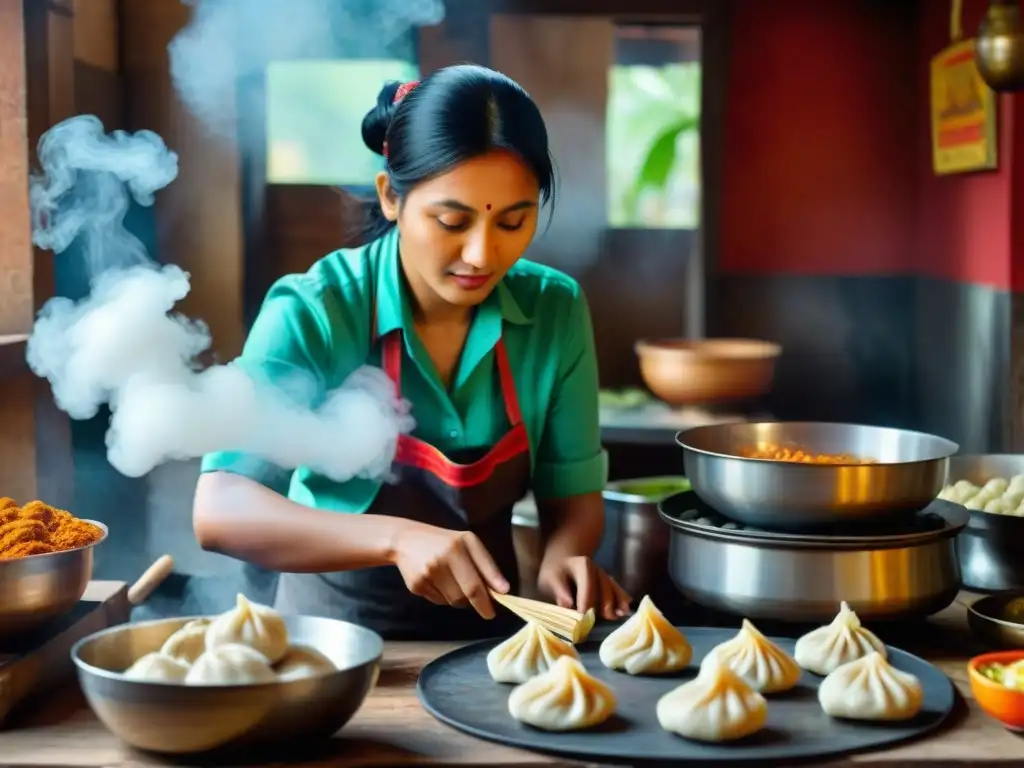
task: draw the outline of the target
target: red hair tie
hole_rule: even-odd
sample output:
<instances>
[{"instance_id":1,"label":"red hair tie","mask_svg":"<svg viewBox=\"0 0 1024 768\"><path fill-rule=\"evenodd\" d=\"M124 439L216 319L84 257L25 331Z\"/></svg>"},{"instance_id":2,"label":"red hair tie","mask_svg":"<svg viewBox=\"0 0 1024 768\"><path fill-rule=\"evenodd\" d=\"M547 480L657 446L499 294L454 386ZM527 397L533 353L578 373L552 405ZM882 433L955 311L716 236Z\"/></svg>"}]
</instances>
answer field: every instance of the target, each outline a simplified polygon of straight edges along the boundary
<instances>
[{"instance_id":1,"label":"red hair tie","mask_svg":"<svg viewBox=\"0 0 1024 768\"><path fill-rule=\"evenodd\" d=\"M396 104L406 97L406 96L420 84L420 81L410 81L399 85L392 103Z\"/></svg>"},{"instance_id":2,"label":"red hair tie","mask_svg":"<svg viewBox=\"0 0 1024 768\"><path fill-rule=\"evenodd\" d=\"M411 81L400 84L393 99L393 104L397 104L401 101L413 90L420 84L420 81ZM382 154L385 159L388 157L388 149L387 140L383 144Z\"/></svg>"}]
</instances>

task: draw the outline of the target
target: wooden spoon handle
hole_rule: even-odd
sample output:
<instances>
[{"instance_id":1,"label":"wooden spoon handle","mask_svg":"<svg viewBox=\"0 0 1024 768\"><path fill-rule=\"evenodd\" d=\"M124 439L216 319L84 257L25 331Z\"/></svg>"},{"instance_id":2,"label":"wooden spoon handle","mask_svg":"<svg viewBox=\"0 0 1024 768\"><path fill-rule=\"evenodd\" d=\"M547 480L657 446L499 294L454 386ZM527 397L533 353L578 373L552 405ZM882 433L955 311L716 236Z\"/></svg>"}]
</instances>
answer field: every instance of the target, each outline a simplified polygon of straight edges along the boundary
<instances>
[{"instance_id":1,"label":"wooden spoon handle","mask_svg":"<svg viewBox=\"0 0 1024 768\"><path fill-rule=\"evenodd\" d=\"M156 560L139 578L128 590L128 599L131 605L138 605L146 600L150 595L172 572L174 565L174 559L169 555L165 554Z\"/></svg>"}]
</instances>

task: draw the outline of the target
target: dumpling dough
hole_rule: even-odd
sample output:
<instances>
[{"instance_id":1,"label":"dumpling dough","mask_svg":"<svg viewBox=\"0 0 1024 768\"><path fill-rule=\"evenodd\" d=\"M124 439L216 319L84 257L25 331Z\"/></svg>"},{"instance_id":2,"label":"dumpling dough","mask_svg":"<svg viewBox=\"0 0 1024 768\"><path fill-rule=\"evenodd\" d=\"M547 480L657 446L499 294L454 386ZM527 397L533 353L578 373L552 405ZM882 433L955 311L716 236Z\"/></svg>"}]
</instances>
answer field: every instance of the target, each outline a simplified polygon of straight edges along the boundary
<instances>
[{"instance_id":1,"label":"dumpling dough","mask_svg":"<svg viewBox=\"0 0 1024 768\"><path fill-rule=\"evenodd\" d=\"M487 655L487 667L493 679L500 683L522 683L531 678L548 670L557 659L563 656L579 657L574 647L559 638L540 624L531 621L513 635L493 648Z\"/></svg>"},{"instance_id":2,"label":"dumpling dough","mask_svg":"<svg viewBox=\"0 0 1024 768\"><path fill-rule=\"evenodd\" d=\"M649 597L645 596L640 603L635 614L606 637L599 647L599 658L606 667L633 675L663 674L682 670L688 665L692 657L692 649L685 636L668 621Z\"/></svg>"},{"instance_id":3,"label":"dumpling dough","mask_svg":"<svg viewBox=\"0 0 1024 768\"><path fill-rule=\"evenodd\" d=\"M190 668L184 682L189 685L235 685L274 682L278 677L264 656L249 646L236 643L219 645L204 652Z\"/></svg>"},{"instance_id":4,"label":"dumpling dough","mask_svg":"<svg viewBox=\"0 0 1024 768\"><path fill-rule=\"evenodd\" d=\"M887 654L884 643L871 631L863 627L859 618L846 602L842 602L839 612L830 624L815 629L800 638L795 645L794 657L798 665L807 670L823 676L827 675L842 665L861 658L872 652L878 652L884 659Z\"/></svg>"},{"instance_id":5,"label":"dumpling dough","mask_svg":"<svg viewBox=\"0 0 1024 768\"><path fill-rule=\"evenodd\" d=\"M314 648L306 646L291 646L285 657L275 668L278 679L287 681L324 675L338 670L332 661Z\"/></svg>"},{"instance_id":6,"label":"dumpling dough","mask_svg":"<svg viewBox=\"0 0 1024 768\"><path fill-rule=\"evenodd\" d=\"M767 694L788 691L796 686L802 674L800 667L789 655L766 637L748 620L744 619L740 630L735 637L718 645L709 652L702 664L702 669L710 664L720 663L728 667L758 692Z\"/></svg>"},{"instance_id":7,"label":"dumpling dough","mask_svg":"<svg viewBox=\"0 0 1024 768\"><path fill-rule=\"evenodd\" d=\"M593 727L607 720L615 712L616 702L614 694L609 687L589 674L579 660L571 656L560 656L548 671L533 677L513 689L508 700L509 713L516 720L546 731L569 731Z\"/></svg>"},{"instance_id":8,"label":"dumpling dough","mask_svg":"<svg viewBox=\"0 0 1024 768\"><path fill-rule=\"evenodd\" d=\"M161 653L191 665L205 651L205 635L212 620L203 618L190 621L170 636L161 648Z\"/></svg>"},{"instance_id":9,"label":"dumpling dough","mask_svg":"<svg viewBox=\"0 0 1024 768\"><path fill-rule=\"evenodd\" d=\"M276 663L284 657L288 650L289 640L287 628L282 616L270 607L251 602L243 595L238 593L236 607L213 620L206 633L205 640L205 650L211 650L222 644L233 644L238 643L249 646L259 652L272 664Z\"/></svg>"},{"instance_id":10,"label":"dumpling dough","mask_svg":"<svg viewBox=\"0 0 1024 768\"><path fill-rule=\"evenodd\" d=\"M871 721L893 721L909 719L918 714L922 706L923 692L919 680L911 674L896 669L880 653L874 652L862 658L839 667L822 681L818 694L819 703L826 714L832 717Z\"/></svg>"},{"instance_id":11,"label":"dumpling dough","mask_svg":"<svg viewBox=\"0 0 1024 768\"><path fill-rule=\"evenodd\" d=\"M661 697L656 704L656 716L662 729L693 740L707 742L720 742L736 740L755 733L764 727L767 717L767 704L765 698L728 667L718 662L703 666L695 679L679 686Z\"/></svg>"},{"instance_id":12,"label":"dumpling dough","mask_svg":"<svg viewBox=\"0 0 1024 768\"><path fill-rule=\"evenodd\" d=\"M189 671L189 664L158 652L154 652L142 656L123 673L126 679L145 682L182 682Z\"/></svg>"}]
</instances>

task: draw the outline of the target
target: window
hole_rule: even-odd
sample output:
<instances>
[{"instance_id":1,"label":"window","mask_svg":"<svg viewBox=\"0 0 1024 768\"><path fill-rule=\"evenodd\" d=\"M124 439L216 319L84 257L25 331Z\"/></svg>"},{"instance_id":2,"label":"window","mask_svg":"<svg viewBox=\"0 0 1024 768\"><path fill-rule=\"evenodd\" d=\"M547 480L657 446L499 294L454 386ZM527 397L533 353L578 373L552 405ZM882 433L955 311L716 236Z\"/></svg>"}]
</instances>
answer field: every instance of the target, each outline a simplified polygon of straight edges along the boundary
<instances>
[{"instance_id":1,"label":"window","mask_svg":"<svg viewBox=\"0 0 1024 768\"><path fill-rule=\"evenodd\" d=\"M624 26L615 29L615 62L609 74L606 141L606 153L609 225L615 228L662 228L693 229L699 227L701 175L700 170L700 31L698 27Z\"/></svg>"},{"instance_id":2,"label":"window","mask_svg":"<svg viewBox=\"0 0 1024 768\"><path fill-rule=\"evenodd\" d=\"M418 68L408 61L397 59L357 59L353 60L307 60L272 62L266 70L267 136L267 182L279 184L315 184L357 187L372 185L375 176L383 167L383 158L364 147L360 130L363 117L375 103L380 89L387 80L407 81L418 77Z\"/></svg>"}]
</instances>

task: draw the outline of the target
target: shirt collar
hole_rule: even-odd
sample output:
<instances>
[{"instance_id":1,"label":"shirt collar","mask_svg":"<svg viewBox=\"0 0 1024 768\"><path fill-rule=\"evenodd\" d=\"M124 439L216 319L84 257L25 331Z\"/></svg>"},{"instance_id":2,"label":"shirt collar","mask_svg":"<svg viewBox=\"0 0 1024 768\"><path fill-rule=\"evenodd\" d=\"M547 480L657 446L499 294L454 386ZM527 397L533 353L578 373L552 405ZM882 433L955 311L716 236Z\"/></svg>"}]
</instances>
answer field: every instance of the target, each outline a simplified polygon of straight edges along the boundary
<instances>
[{"instance_id":1,"label":"shirt collar","mask_svg":"<svg viewBox=\"0 0 1024 768\"><path fill-rule=\"evenodd\" d=\"M405 320L405 313L409 311L403 295L403 284L400 278L400 266L398 254L398 237L397 228L393 228L370 246L378 249L377 261L378 267L375 293L377 334L382 336L398 328L403 328L409 325Z\"/></svg>"}]
</instances>

